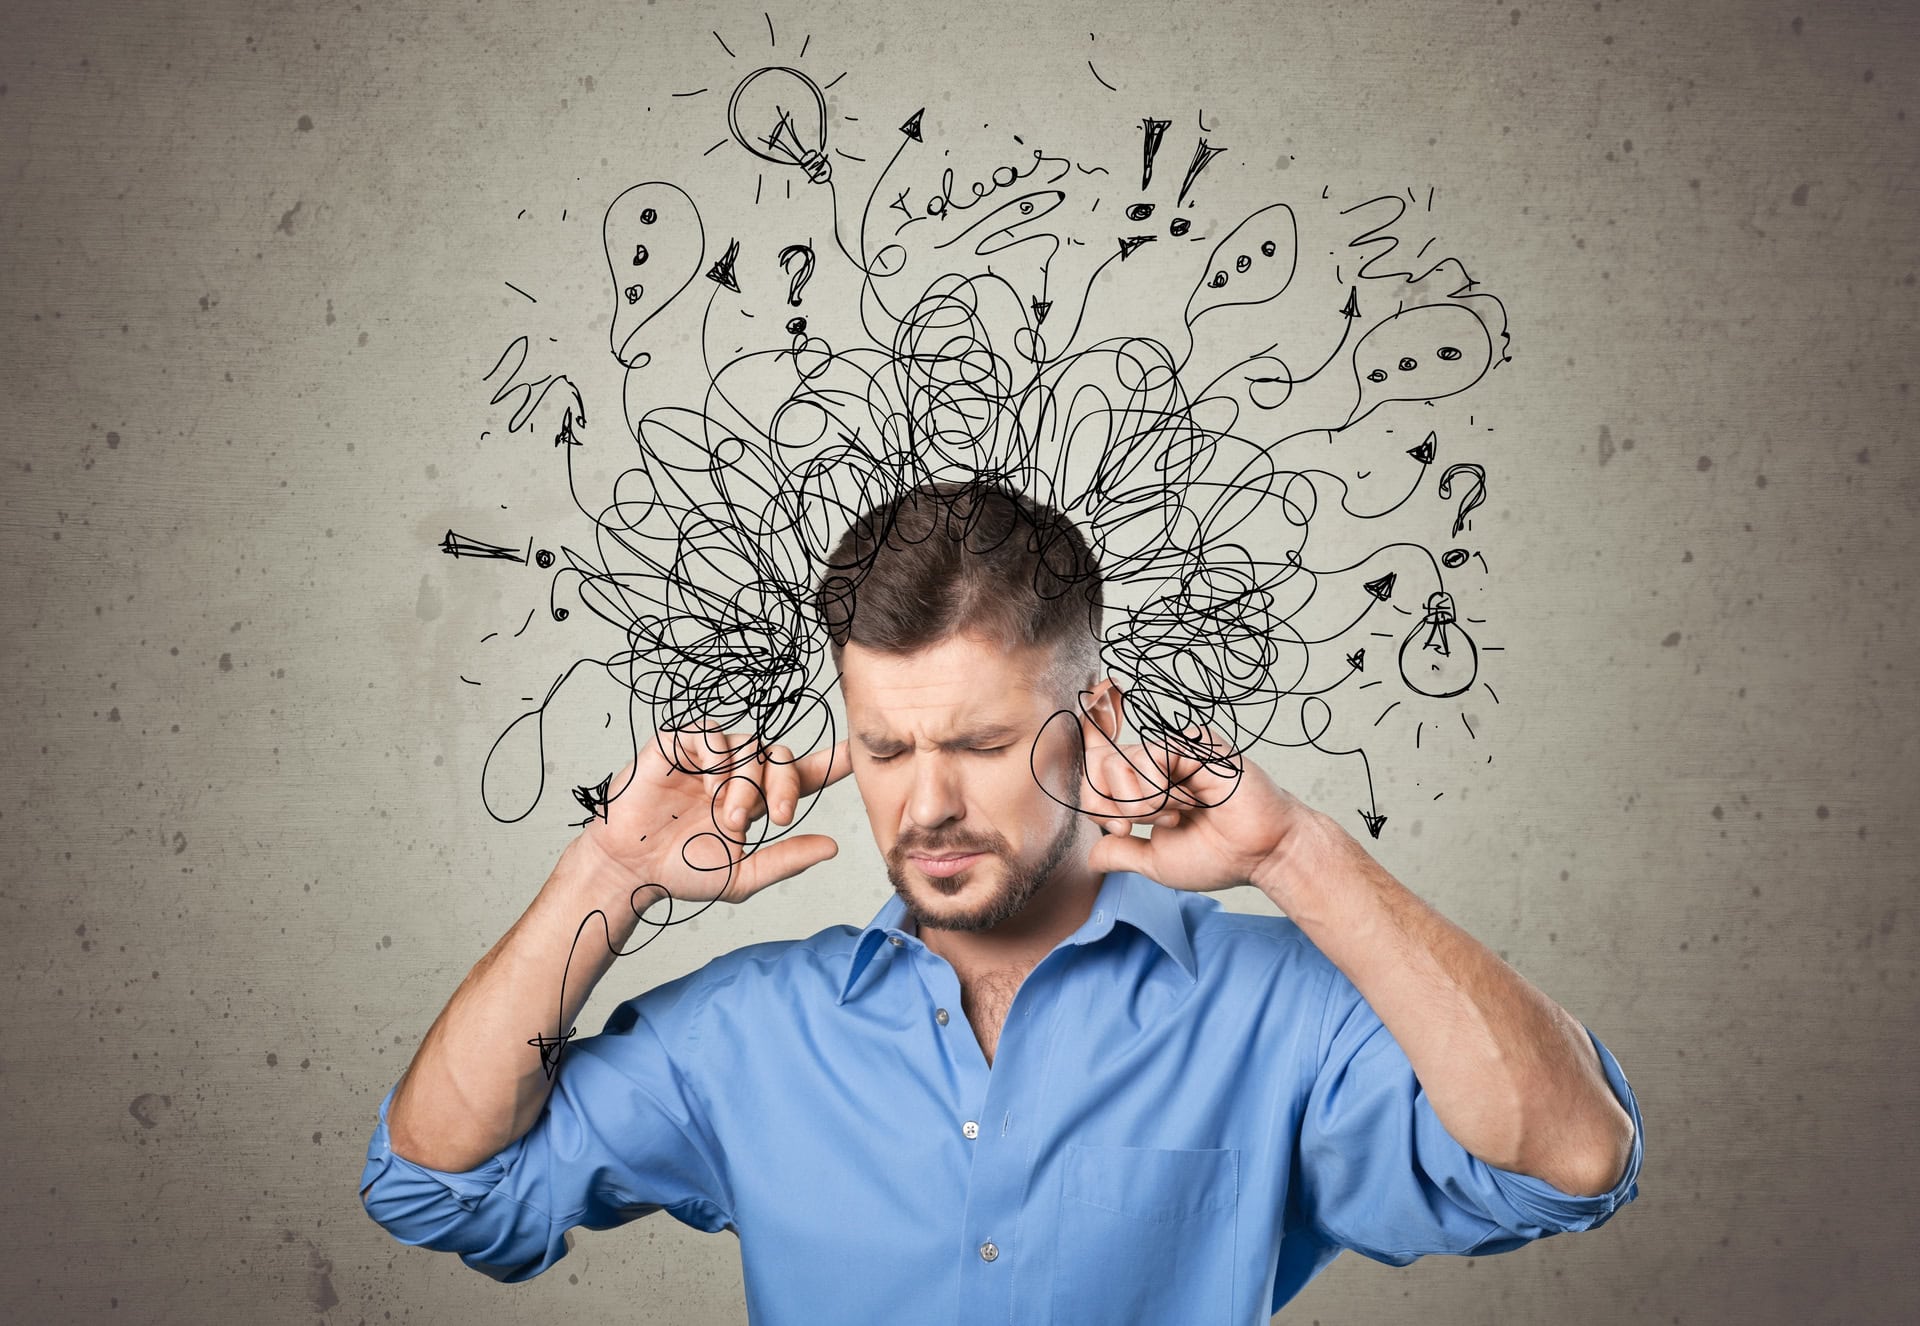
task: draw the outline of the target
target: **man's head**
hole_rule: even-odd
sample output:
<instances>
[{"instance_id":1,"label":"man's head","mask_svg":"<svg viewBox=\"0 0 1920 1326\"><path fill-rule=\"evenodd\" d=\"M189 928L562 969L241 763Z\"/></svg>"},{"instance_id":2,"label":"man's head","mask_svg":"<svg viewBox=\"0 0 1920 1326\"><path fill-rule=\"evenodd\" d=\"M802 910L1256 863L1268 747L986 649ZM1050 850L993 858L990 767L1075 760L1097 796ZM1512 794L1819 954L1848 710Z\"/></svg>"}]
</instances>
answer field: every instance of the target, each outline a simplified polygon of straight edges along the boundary
<instances>
[{"instance_id":1,"label":"man's head","mask_svg":"<svg viewBox=\"0 0 1920 1326\"><path fill-rule=\"evenodd\" d=\"M816 609L828 633L847 711L853 771L891 881L920 927L985 931L1020 913L1047 885L1084 874L1084 823L1078 813L1086 740L1118 737L1119 691L1098 673L1102 600L1100 574L1083 535L1059 513L1001 486L983 483L926 485L864 514L843 536L816 591ZM930 858L977 853L954 868Z\"/></svg>"}]
</instances>

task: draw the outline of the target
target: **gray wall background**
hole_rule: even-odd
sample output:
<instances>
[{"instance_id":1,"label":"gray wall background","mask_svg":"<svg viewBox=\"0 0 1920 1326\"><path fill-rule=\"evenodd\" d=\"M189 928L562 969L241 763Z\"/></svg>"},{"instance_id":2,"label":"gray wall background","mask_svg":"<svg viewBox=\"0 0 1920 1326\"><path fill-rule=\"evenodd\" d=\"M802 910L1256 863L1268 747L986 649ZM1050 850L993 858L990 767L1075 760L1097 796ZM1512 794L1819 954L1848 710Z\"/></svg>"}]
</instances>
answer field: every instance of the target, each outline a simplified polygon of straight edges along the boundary
<instances>
[{"instance_id":1,"label":"gray wall background","mask_svg":"<svg viewBox=\"0 0 1920 1326\"><path fill-rule=\"evenodd\" d=\"M493 737L571 660L615 645L544 621L491 654L545 588L536 571L452 562L434 546L448 527L585 537L546 438L508 433L479 382L514 330L605 345L600 212L638 179L713 180L709 228L750 176L700 155L721 134L669 93L726 81L769 50L761 5L217 4L11 3L0 48L0 325L8 738L0 758L5 980L0 1298L16 1321L736 1321L743 1315L736 1246L657 1217L597 1236L529 1285L498 1287L447 1257L399 1247L363 1216L354 1193L375 1105L460 977L529 902L571 830L565 788L615 766L609 683L551 715L549 799L512 828L486 817L477 772ZM891 151L891 127L923 103L932 122L1099 142L1123 166L1142 113L1170 114L1175 167L1203 107L1247 200L1440 189L1434 228L1510 310L1514 360L1473 394L1499 430L1477 446L1491 483L1473 535L1492 565L1501 706L1480 713L1485 768L1416 763L1403 743L1375 747L1388 867L1588 1023L1622 1059L1648 1127L1641 1198L1600 1230L1485 1259L1430 1258L1402 1271L1344 1256L1283 1315L1299 1322L1897 1322L1920 1313L1913 1258L1915 934L1915 514L1916 13L1899 3L1018 5L981 1L774 11L785 51L830 78L852 142ZM617 966L581 1020L736 945L869 918L888 890L850 782L820 813L844 845L835 867L676 929ZM1356 829L1350 767L1263 759L1273 774ZM619 381L584 355L560 365L612 419ZM536 316L502 281L540 292Z\"/></svg>"}]
</instances>

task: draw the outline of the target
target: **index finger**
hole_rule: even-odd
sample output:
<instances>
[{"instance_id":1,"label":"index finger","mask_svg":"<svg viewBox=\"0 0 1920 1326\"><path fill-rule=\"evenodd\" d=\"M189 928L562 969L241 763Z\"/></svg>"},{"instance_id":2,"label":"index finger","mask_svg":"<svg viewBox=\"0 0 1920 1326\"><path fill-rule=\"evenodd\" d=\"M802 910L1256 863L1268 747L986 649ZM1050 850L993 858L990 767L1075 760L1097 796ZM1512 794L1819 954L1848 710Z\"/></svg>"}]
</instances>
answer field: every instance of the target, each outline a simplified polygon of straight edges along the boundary
<instances>
[{"instance_id":1,"label":"index finger","mask_svg":"<svg viewBox=\"0 0 1920 1326\"><path fill-rule=\"evenodd\" d=\"M1149 821L1167 810L1168 794L1160 770L1149 758L1143 745L1137 743L1089 753L1085 775L1082 808L1106 818L1125 818L1142 822Z\"/></svg>"},{"instance_id":2,"label":"index finger","mask_svg":"<svg viewBox=\"0 0 1920 1326\"><path fill-rule=\"evenodd\" d=\"M1169 781L1176 795L1185 803L1201 807L1218 804L1204 799L1213 792L1223 791L1229 796L1242 775L1242 760L1212 728L1204 725L1190 725L1177 732L1169 732L1154 744L1163 753L1165 766L1169 771Z\"/></svg>"},{"instance_id":3,"label":"index finger","mask_svg":"<svg viewBox=\"0 0 1920 1326\"><path fill-rule=\"evenodd\" d=\"M1220 779L1221 771L1211 762L1220 759L1216 738L1196 739L1191 727L1184 731L1146 736L1143 741L1103 752L1100 767L1110 786L1103 798L1117 814L1138 820L1152 819L1168 810L1170 801L1181 807L1208 806L1204 793ZM1123 801L1112 794L1123 789L1132 795Z\"/></svg>"},{"instance_id":4,"label":"index finger","mask_svg":"<svg viewBox=\"0 0 1920 1326\"><path fill-rule=\"evenodd\" d=\"M801 796L809 795L845 777L851 770L849 740L844 738L828 750L811 752L794 765L798 775L798 791Z\"/></svg>"}]
</instances>

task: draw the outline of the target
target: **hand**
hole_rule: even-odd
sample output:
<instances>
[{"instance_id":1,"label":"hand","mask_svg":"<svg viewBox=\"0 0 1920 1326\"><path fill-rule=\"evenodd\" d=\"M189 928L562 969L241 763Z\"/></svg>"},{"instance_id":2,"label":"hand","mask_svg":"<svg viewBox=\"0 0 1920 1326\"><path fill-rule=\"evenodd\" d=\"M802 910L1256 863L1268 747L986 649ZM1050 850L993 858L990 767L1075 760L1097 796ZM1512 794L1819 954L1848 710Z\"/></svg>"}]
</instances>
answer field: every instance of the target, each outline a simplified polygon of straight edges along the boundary
<instances>
[{"instance_id":1,"label":"hand","mask_svg":"<svg viewBox=\"0 0 1920 1326\"><path fill-rule=\"evenodd\" d=\"M1118 748L1107 741L1088 751L1081 808L1101 826L1104 834L1091 847L1086 862L1095 871L1131 870L1170 887L1194 891L1214 891L1249 883L1266 889L1289 853L1317 827L1318 813L1272 781L1256 764L1226 754L1230 748L1209 729L1188 728L1185 733ZM1148 838L1130 836L1135 823L1153 826Z\"/></svg>"},{"instance_id":2,"label":"hand","mask_svg":"<svg viewBox=\"0 0 1920 1326\"><path fill-rule=\"evenodd\" d=\"M679 900L737 902L837 855L836 840L821 833L784 837L763 847L747 840L754 824L767 815L775 825L790 825L799 802L852 771L847 740L798 760L785 745L759 749L757 738L715 731L704 723L694 730L658 732L639 755L609 781L605 817L592 820L580 834L639 890L650 887ZM635 909L644 910L644 901L634 898Z\"/></svg>"}]
</instances>

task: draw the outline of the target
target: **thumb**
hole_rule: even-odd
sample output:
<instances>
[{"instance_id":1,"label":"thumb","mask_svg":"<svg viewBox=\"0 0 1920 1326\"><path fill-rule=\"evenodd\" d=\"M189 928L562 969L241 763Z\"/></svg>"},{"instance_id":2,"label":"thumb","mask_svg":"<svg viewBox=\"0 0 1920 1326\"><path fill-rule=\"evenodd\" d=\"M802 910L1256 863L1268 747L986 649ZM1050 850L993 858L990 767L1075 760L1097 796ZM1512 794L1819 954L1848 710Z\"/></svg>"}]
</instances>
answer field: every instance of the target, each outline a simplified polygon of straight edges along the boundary
<instances>
[{"instance_id":1,"label":"thumb","mask_svg":"<svg viewBox=\"0 0 1920 1326\"><path fill-rule=\"evenodd\" d=\"M739 892L738 900L742 900L774 884L797 875L837 855L838 845L834 838L821 834L809 834L783 839L754 851L739 865L734 886Z\"/></svg>"},{"instance_id":2,"label":"thumb","mask_svg":"<svg viewBox=\"0 0 1920 1326\"><path fill-rule=\"evenodd\" d=\"M1099 872L1128 871L1153 877L1149 868L1153 853L1150 839L1138 838L1128 834L1104 833L1093 845L1087 857L1087 867Z\"/></svg>"}]
</instances>

